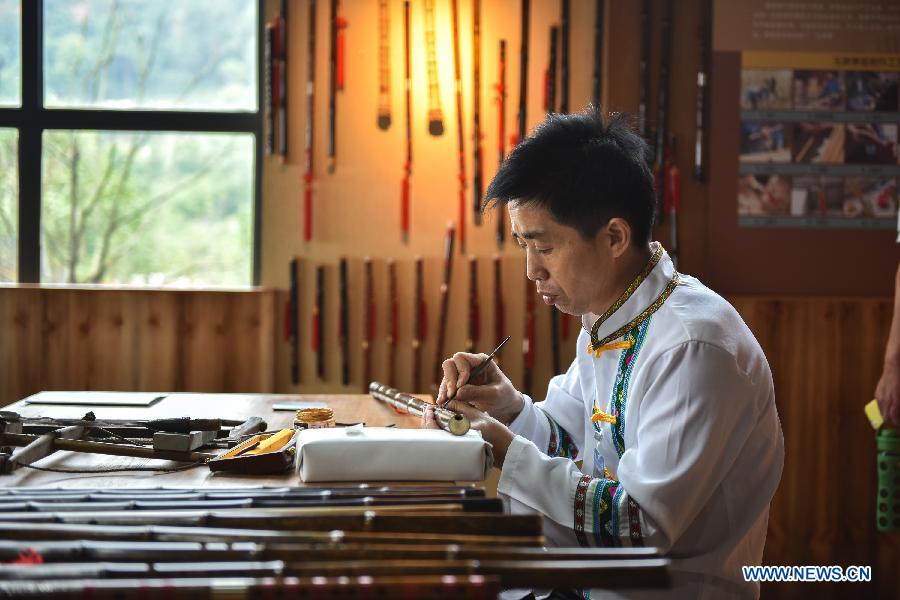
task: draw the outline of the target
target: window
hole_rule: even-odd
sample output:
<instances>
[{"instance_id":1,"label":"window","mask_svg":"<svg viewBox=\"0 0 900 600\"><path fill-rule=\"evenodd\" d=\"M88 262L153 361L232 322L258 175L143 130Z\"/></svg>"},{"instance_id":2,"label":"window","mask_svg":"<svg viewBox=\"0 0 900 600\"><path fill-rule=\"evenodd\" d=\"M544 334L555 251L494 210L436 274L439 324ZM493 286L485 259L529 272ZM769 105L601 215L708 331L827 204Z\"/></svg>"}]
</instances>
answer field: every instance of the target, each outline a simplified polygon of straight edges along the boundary
<instances>
[{"instance_id":1,"label":"window","mask_svg":"<svg viewBox=\"0 0 900 600\"><path fill-rule=\"evenodd\" d=\"M21 94L5 101L8 107L19 97L21 107L0 109L0 136L0 280L169 286L231 286L258 283L258 212L261 168L260 53L261 0L0 0L0 16L21 10ZM0 19L0 82L7 79L7 20ZM17 156L22 156L17 187L15 178Z\"/></svg>"},{"instance_id":2,"label":"window","mask_svg":"<svg viewBox=\"0 0 900 600\"><path fill-rule=\"evenodd\" d=\"M0 282L11 282L16 280L18 214L17 205L18 188L17 147L17 135L15 129L0 129Z\"/></svg>"},{"instance_id":3,"label":"window","mask_svg":"<svg viewBox=\"0 0 900 600\"><path fill-rule=\"evenodd\" d=\"M41 218L41 281L73 283L116 283L153 286L246 285L251 279L251 218L253 138L245 134L216 134L57 130L45 132L43 139L42 213Z\"/></svg>"},{"instance_id":4,"label":"window","mask_svg":"<svg viewBox=\"0 0 900 600\"><path fill-rule=\"evenodd\" d=\"M212 0L185 2L181 0L44 0L44 51L43 74L46 106L54 108L85 108L244 111L256 111L256 7L253 0Z\"/></svg>"},{"instance_id":5,"label":"window","mask_svg":"<svg viewBox=\"0 0 900 600\"><path fill-rule=\"evenodd\" d=\"M21 87L21 33L20 0L0 0L0 106L19 106L21 101L20 91Z\"/></svg>"}]
</instances>

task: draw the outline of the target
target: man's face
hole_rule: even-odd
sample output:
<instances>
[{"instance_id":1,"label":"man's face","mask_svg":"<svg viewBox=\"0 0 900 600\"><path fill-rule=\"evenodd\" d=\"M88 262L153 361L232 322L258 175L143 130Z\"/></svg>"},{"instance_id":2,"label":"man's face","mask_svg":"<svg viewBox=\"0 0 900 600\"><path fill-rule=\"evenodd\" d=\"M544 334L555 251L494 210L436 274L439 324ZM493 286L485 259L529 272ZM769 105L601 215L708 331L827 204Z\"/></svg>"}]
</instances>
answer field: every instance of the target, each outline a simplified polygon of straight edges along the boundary
<instances>
[{"instance_id":1,"label":"man's face","mask_svg":"<svg viewBox=\"0 0 900 600\"><path fill-rule=\"evenodd\" d=\"M581 316L603 306L609 296L616 294L611 275L612 253L601 229L594 240L585 240L577 230L556 221L547 210L534 204L522 205L512 202L508 206L513 238L526 253L526 276L535 283L537 292L546 304L554 306L564 313Z\"/></svg>"}]
</instances>

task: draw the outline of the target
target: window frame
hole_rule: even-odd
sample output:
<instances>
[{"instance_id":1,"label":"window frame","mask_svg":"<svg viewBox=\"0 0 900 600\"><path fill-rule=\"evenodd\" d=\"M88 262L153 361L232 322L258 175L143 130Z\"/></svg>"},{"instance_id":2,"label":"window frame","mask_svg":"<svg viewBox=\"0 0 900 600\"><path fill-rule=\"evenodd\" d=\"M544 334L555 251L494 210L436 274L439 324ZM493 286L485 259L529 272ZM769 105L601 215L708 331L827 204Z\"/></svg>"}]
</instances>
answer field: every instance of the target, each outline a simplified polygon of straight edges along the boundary
<instances>
[{"instance_id":1,"label":"window frame","mask_svg":"<svg viewBox=\"0 0 900 600\"><path fill-rule=\"evenodd\" d=\"M264 38L265 0L256 0L257 8L256 89L257 111L225 112L154 110L45 109L43 78L43 0L20 0L21 14L21 107L0 107L0 128L15 128L18 132L18 249L17 283L40 283L40 256L42 147L43 132L49 130L101 130L212 133L250 133L254 139L254 168L252 246L252 286L260 285L261 263L261 217L263 158L264 91L262 86Z\"/></svg>"}]
</instances>

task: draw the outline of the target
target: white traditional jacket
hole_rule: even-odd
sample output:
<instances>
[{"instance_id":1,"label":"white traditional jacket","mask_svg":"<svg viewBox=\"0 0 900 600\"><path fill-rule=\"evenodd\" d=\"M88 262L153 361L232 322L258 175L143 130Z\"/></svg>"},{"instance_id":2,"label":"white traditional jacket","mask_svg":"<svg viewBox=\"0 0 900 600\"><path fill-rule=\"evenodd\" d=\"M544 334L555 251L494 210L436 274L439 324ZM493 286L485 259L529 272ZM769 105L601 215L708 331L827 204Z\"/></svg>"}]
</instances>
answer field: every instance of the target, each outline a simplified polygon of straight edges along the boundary
<instances>
[{"instance_id":1,"label":"white traditional jacket","mask_svg":"<svg viewBox=\"0 0 900 600\"><path fill-rule=\"evenodd\" d=\"M566 373L551 379L544 403L534 403L526 396L523 410L510 426L516 436L508 449L498 485L498 494L509 499L513 510L537 510L558 526L568 528L581 545L658 547L672 560L673 589L666 592L638 591L618 595L630 597L711 598L759 596L758 585L743 581L741 566L760 564L766 535L769 504L778 485L783 467L784 446L769 365L755 338L732 306L693 277L677 274L671 260L658 243L654 245L654 258L605 316L584 315L576 357ZM590 597L605 597L598 589Z\"/></svg>"}]
</instances>

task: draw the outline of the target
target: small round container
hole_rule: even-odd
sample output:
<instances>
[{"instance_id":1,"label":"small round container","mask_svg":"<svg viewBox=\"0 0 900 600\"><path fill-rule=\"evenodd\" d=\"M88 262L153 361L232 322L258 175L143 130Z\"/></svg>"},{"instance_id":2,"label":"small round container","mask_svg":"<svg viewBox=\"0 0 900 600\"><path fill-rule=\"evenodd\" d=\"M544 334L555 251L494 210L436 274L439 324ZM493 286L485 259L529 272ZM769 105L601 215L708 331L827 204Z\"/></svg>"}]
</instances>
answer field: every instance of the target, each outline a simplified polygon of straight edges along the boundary
<instances>
[{"instance_id":1,"label":"small round container","mask_svg":"<svg viewBox=\"0 0 900 600\"><path fill-rule=\"evenodd\" d=\"M332 408L309 408L303 409L297 411L294 422L294 428L298 430L320 428L334 428L336 425Z\"/></svg>"}]
</instances>

